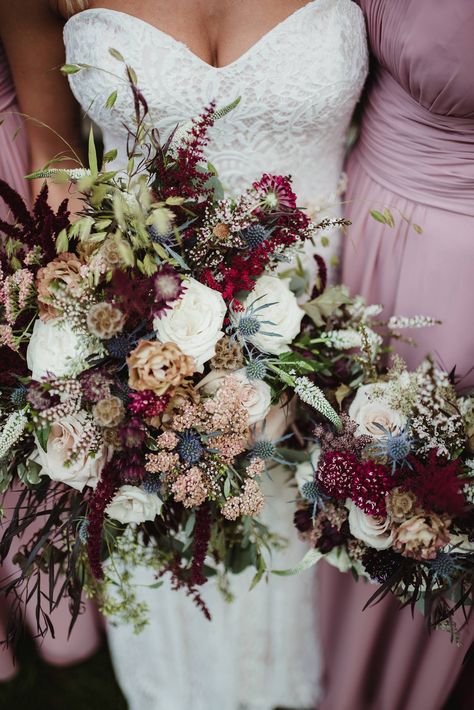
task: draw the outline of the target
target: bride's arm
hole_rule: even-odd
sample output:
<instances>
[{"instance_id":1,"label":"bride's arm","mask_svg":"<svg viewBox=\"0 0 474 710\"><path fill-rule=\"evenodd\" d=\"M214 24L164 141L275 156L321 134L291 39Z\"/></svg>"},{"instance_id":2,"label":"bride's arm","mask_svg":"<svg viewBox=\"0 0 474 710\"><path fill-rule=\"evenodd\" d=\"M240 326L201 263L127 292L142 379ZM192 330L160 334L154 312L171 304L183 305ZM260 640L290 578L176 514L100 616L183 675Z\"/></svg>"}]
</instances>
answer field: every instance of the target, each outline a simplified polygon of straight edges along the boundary
<instances>
[{"instance_id":1,"label":"bride's arm","mask_svg":"<svg viewBox=\"0 0 474 710\"><path fill-rule=\"evenodd\" d=\"M59 70L64 61L64 48L62 38L62 19L54 14L47 0L0 0L0 34L11 68L20 110L25 116L30 152L31 169L38 169L55 157L66 155L69 159L68 163L57 163L62 166L77 166L77 159L81 158L80 111L69 89L68 83ZM51 185L51 201L57 204L66 196L66 187L58 185ZM33 192L39 190L39 185L33 185Z\"/></svg>"}]
</instances>

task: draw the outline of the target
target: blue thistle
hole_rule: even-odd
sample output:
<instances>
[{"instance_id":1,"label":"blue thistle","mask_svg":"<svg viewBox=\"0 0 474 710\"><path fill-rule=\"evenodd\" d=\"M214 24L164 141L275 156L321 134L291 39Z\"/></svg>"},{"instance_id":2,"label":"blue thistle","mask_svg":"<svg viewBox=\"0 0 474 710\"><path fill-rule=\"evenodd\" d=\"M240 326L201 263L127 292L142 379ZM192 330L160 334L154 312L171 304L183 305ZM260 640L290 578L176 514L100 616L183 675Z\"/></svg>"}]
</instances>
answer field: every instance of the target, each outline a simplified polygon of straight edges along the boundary
<instances>
[{"instance_id":1,"label":"blue thistle","mask_svg":"<svg viewBox=\"0 0 474 710\"><path fill-rule=\"evenodd\" d=\"M256 335L260 331L261 325L259 319L250 315L246 315L241 317L238 324L237 329L239 333L244 339L248 339Z\"/></svg>"},{"instance_id":2,"label":"blue thistle","mask_svg":"<svg viewBox=\"0 0 474 710\"><path fill-rule=\"evenodd\" d=\"M411 450L413 441L407 428L395 435L390 431L378 425L380 429L384 432L384 436L369 447L377 455L386 457L392 465L392 473L394 473L396 468L403 465L407 458Z\"/></svg>"},{"instance_id":3,"label":"blue thistle","mask_svg":"<svg viewBox=\"0 0 474 710\"><path fill-rule=\"evenodd\" d=\"M262 459L267 460L274 459L277 452L276 447L274 443L268 440L263 439L255 442L252 449L253 455Z\"/></svg>"},{"instance_id":4,"label":"blue thistle","mask_svg":"<svg viewBox=\"0 0 474 710\"><path fill-rule=\"evenodd\" d=\"M176 242L174 230L170 228L165 234L160 234L156 227L154 225L150 225L146 228L152 242L165 246L171 245Z\"/></svg>"},{"instance_id":5,"label":"blue thistle","mask_svg":"<svg viewBox=\"0 0 474 710\"><path fill-rule=\"evenodd\" d=\"M267 373L267 369L265 363L260 360L252 360L247 364L246 369L246 374L249 380L263 380Z\"/></svg>"},{"instance_id":6,"label":"blue thistle","mask_svg":"<svg viewBox=\"0 0 474 710\"><path fill-rule=\"evenodd\" d=\"M257 248L268 238L269 234L263 226L259 224L253 224L246 228L243 232L243 236L246 242L249 249L253 250Z\"/></svg>"},{"instance_id":7,"label":"blue thistle","mask_svg":"<svg viewBox=\"0 0 474 710\"><path fill-rule=\"evenodd\" d=\"M316 481L306 481L301 487L301 493L304 499L313 504L313 508L312 517L314 518L319 508L324 510L326 501L330 499L320 488Z\"/></svg>"},{"instance_id":8,"label":"blue thistle","mask_svg":"<svg viewBox=\"0 0 474 710\"><path fill-rule=\"evenodd\" d=\"M146 474L141 484L144 491L149 494L159 494L161 489L161 482L159 476L155 474Z\"/></svg>"},{"instance_id":9,"label":"blue thistle","mask_svg":"<svg viewBox=\"0 0 474 710\"><path fill-rule=\"evenodd\" d=\"M204 452L204 448L202 445L199 435L191 429L187 429L178 435L180 440L177 449L179 456L185 463L194 464L200 460Z\"/></svg>"},{"instance_id":10,"label":"blue thistle","mask_svg":"<svg viewBox=\"0 0 474 710\"><path fill-rule=\"evenodd\" d=\"M129 354L131 347L130 343L128 338L124 336L117 336L105 341L105 346L111 357L115 359L122 360L126 358Z\"/></svg>"},{"instance_id":11,"label":"blue thistle","mask_svg":"<svg viewBox=\"0 0 474 710\"><path fill-rule=\"evenodd\" d=\"M21 408L26 404L27 388L25 385L21 384L12 391L10 395L10 400L12 404L16 407Z\"/></svg>"},{"instance_id":12,"label":"blue thistle","mask_svg":"<svg viewBox=\"0 0 474 710\"><path fill-rule=\"evenodd\" d=\"M453 578L457 572L462 571L463 567L459 564L453 556L448 553L442 551L438 553L436 558L430 562L430 569L441 584L451 585L453 582Z\"/></svg>"}]
</instances>

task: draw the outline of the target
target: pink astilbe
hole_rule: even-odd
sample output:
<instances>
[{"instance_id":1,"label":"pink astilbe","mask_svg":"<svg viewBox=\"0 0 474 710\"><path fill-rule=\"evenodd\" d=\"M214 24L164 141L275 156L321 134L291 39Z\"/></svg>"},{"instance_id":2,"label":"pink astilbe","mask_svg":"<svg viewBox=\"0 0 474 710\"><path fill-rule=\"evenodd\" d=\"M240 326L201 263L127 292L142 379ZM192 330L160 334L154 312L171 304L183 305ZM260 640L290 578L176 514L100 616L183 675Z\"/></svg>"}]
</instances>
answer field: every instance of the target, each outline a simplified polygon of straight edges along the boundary
<instances>
[{"instance_id":1,"label":"pink astilbe","mask_svg":"<svg viewBox=\"0 0 474 710\"><path fill-rule=\"evenodd\" d=\"M148 473L167 473L179 464L179 456L177 453L173 453L169 451L160 451L159 453L147 454L145 468Z\"/></svg>"}]
</instances>

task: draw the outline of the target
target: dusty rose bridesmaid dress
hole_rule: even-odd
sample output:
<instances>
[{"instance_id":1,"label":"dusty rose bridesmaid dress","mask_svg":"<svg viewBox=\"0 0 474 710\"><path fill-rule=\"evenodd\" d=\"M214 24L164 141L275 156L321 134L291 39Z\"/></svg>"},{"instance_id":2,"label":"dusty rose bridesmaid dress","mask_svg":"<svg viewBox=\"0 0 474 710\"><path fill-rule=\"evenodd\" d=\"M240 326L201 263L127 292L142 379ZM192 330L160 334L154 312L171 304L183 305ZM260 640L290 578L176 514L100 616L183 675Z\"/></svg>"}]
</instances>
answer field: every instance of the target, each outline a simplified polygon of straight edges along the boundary
<instances>
[{"instance_id":1,"label":"dusty rose bridesmaid dress","mask_svg":"<svg viewBox=\"0 0 474 710\"><path fill-rule=\"evenodd\" d=\"M395 347L413 368L430 350L447 370L455 366L463 387L474 383L473 281L474 259L474 0L359 0L366 17L374 68L365 104L359 141L349 160L346 216L352 221L343 256L343 279L354 293L362 293L371 302L384 304L386 314L433 315L443 320L443 325L413 333L419 344L416 350L396 343ZM326 671L326 695L319 710L439 710L446 701L460 673L462 661L473 638L473 622L462 633L463 647L451 646L448 634L438 631L428 636L420 613L412 620L410 610L400 611L392 598L362 613L362 609L374 588L321 564L319 602ZM464 676L463 695L457 695L456 710L474 707L474 678ZM381 224L368 215L369 208L381 211L388 206L396 220L394 229ZM414 230L412 224L422 227L421 235Z\"/></svg>"},{"instance_id":2,"label":"dusty rose bridesmaid dress","mask_svg":"<svg viewBox=\"0 0 474 710\"><path fill-rule=\"evenodd\" d=\"M22 195L25 200L29 201L28 185L24 178L28 171L28 146L22 118L18 115L19 110L12 81L4 51L0 43L0 127L0 177L8 182ZM55 629L55 639L48 635L42 640L38 640L40 653L45 661L59 665L68 665L82 661L94 652L101 642L94 609L89 605L79 618L68 641L68 630L70 619L67 601L61 603L52 616ZM6 681L14 675L16 670L10 650L0 645L0 681ZM0 599L0 640L4 640L8 609L8 600ZM13 550L9 558L5 561L0 570L0 576L8 576L15 573L16 569L11 560ZM36 627L34 610L31 606L26 612L26 622L33 632ZM4 202L0 199L0 219L10 219ZM8 500L4 507L8 516Z\"/></svg>"}]
</instances>

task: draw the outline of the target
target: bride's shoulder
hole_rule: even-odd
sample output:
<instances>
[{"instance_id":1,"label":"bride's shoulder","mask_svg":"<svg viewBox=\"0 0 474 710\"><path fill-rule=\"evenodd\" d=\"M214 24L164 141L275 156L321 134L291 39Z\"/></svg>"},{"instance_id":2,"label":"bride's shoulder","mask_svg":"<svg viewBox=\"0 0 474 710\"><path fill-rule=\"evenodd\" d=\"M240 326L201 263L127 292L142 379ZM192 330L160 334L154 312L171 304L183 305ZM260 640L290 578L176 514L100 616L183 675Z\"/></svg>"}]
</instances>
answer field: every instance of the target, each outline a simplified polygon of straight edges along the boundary
<instances>
[{"instance_id":1,"label":"bride's shoulder","mask_svg":"<svg viewBox=\"0 0 474 710\"><path fill-rule=\"evenodd\" d=\"M49 0L51 6L53 11L57 13L66 19L67 19L81 11L87 9L90 3L89 0Z\"/></svg>"}]
</instances>

